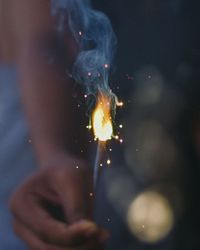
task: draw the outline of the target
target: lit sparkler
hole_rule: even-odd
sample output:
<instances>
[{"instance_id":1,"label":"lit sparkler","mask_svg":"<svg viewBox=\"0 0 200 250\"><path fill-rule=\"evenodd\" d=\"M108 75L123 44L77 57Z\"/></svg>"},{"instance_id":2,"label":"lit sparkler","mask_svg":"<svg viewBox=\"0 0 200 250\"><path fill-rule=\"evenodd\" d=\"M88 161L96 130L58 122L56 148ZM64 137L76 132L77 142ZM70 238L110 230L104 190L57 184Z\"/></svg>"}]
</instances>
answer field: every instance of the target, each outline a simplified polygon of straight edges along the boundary
<instances>
[{"instance_id":1,"label":"lit sparkler","mask_svg":"<svg viewBox=\"0 0 200 250\"><path fill-rule=\"evenodd\" d=\"M112 99L114 95L109 96L101 94L99 94L96 107L93 113L92 118L92 126L95 138L95 140L98 140L97 152L96 155L94 167L94 185L96 186L98 179L100 167L100 162L102 158L103 153L103 149L105 148L107 141L112 139L112 137L115 138L115 136L113 136L113 130L112 109ZM119 106L123 106L123 102L118 102L116 97L115 104L115 105ZM107 163L109 165L111 164L111 160L109 159L108 158Z\"/></svg>"},{"instance_id":2,"label":"lit sparkler","mask_svg":"<svg viewBox=\"0 0 200 250\"><path fill-rule=\"evenodd\" d=\"M92 125L95 138L98 142L96 157L94 167L94 185L96 186L98 178L99 172L100 161L102 157L103 152L103 148L105 147L107 141L111 139L113 134L113 129L111 113L111 103L108 97L101 95L98 98L98 100L97 105L93 113L92 120Z\"/></svg>"}]
</instances>

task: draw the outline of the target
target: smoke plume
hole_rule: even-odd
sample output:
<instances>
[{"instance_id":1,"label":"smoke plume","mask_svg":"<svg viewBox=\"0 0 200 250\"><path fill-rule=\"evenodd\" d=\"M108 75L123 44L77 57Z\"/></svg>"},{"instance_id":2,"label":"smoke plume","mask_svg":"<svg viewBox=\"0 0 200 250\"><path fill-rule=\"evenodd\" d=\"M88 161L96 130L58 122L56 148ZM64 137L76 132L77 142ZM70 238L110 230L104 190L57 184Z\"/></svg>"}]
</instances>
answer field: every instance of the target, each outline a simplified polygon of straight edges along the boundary
<instances>
[{"instance_id":1,"label":"smoke plume","mask_svg":"<svg viewBox=\"0 0 200 250\"><path fill-rule=\"evenodd\" d=\"M115 97L110 88L108 82L116 45L116 38L113 31L111 23L106 15L99 11L92 9L90 0L52 0L52 6L54 14L59 14L60 18L60 28L63 29L65 19L68 23L75 40L78 43L79 51L73 67L72 75L76 82L83 84L86 88L87 94L96 95L100 92L108 95L112 97Z\"/></svg>"}]
</instances>

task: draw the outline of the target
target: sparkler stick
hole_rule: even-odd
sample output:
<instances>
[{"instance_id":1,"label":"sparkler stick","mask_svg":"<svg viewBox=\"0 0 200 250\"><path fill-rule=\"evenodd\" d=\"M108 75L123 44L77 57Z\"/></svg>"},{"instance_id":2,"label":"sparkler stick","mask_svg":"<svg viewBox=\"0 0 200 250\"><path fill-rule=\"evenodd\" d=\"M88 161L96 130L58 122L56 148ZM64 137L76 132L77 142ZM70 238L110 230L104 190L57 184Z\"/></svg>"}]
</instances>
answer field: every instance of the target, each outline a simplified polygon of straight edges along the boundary
<instances>
[{"instance_id":1,"label":"sparkler stick","mask_svg":"<svg viewBox=\"0 0 200 250\"><path fill-rule=\"evenodd\" d=\"M99 165L100 159L101 149L100 142L98 142L96 154L94 166L94 174L93 179L94 177L93 183L94 181L94 187L96 188L99 175Z\"/></svg>"},{"instance_id":2,"label":"sparkler stick","mask_svg":"<svg viewBox=\"0 0 200 250\"><path fill-rule=\"evenodd\" d=\"M100 163L102 156L102 142L99 141L97 147L95 160L94 167L94 174L93 179L94 177L93 181L95 189L97 185L97 184L100 171Z\"/></svg>"}]
</instances>

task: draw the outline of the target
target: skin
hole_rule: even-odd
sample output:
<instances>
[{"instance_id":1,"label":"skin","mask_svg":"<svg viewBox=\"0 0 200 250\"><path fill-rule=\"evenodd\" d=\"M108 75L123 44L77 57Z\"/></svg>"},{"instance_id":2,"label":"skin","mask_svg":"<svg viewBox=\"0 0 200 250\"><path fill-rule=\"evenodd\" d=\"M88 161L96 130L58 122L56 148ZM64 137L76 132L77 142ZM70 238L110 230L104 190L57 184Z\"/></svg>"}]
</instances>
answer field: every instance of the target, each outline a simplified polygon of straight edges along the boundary
<instances>
[{"instance_id":1,"label":"skin","mask_svg":"<svg viewBox=\"0 0 200 250\"><path fill-rule=\"evenodd\" d=\"M77 108L77 101L82 95L81 91L75 91L76 97L74 99L74 83L66 74L66 69L70 69L77 52L77 47L67 26L65 29L64 39L60 38L55 28L56 19L51 16L50 0L0 0L2 13L6 11L6 15L0 15L0 58L2 63L13 63L17 65L20 79L20 87L22 94L24 106L31 133L31 137L38 161L38 171L15 191L10 200L10 207L14 217L13 226L17 235L23 239L29 248L34 250L93 249L97 250L108 236L107 232L96 225L91 219L92 203L91 193L93 192L91 171L87 159L87 152L81 153L81 148L87 149L87 138L81 128L85 128L84 108L80 113ZM62 214L62 219L55 216L56 210L58 215Z\"/></svg>"}]
</instances>

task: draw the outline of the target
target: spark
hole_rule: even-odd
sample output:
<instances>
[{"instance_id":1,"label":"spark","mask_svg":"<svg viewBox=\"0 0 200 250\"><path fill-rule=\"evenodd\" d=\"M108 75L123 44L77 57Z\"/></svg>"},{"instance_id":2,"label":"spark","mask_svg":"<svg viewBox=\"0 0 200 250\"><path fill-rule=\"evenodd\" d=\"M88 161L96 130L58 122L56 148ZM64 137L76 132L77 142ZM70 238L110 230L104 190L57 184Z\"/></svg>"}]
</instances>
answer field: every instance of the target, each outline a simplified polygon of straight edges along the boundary
<instances>
[{"instance_id":1,"label":"spark","mask_svg":"<svg viewBox=\"0 0 200 250\"><path fill-rule=\"evenodd\" d=\"M87 125L86 128L90 130L92 129L92 126L91 125Z\"/></svg>"},{"instance_id":2,"label":"spark","mask_svg":"<svg viewBox=\"0 0 200 250\"><path fill-rule=\"evenodd\" d=\"M117 102L117 106L119 107L123 107L124 105L125 104L121 101L122 102Z\"/></svg>"},{"instance_id":3,"label":"spark","mask_svg":"<svg viewBox=\"0 0 200 250\"><path fill-rule=\"evenodd\" d=\"M119 128L123 128L123 125L121 124L120 123Z\"/></svg>"},{"instance_id":4,"label":"spark","mask_svg":"<svg viewBox=\"0 0 200 250\"><path fill-rule=\"evenodd\" d=\"M108 66L110 65L106 64L104 66L106 69L110 67Z\"/></svg>"},{"instance_id":5,"label":"spark","mask_svg":"<svg viewBox=\"0 0 200 250\"><path fill-rule=\"evenodd\" d=\"M111 164L111 160L109 158L107 161L107 165L110 165Z\"/></svg>"}]
</instances>

